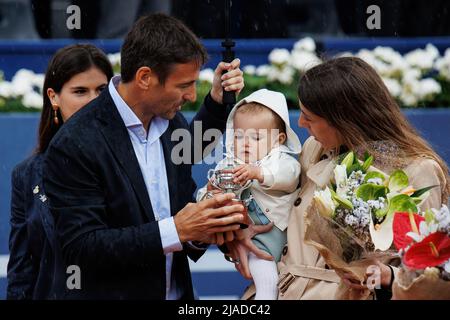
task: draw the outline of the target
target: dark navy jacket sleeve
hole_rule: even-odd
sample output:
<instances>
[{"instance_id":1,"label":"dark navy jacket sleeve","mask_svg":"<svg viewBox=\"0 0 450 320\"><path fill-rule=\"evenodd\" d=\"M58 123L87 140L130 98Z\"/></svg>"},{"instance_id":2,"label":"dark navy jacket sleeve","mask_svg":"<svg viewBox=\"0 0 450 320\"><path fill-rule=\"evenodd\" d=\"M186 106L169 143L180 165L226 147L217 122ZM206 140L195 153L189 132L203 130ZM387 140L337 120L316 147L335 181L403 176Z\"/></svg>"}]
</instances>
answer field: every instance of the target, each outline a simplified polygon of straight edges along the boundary
<instances>
[{"instance_id":1,"label":"dark navy jacket sleeve","mask_svg":"<svg viewBox=\"0 0 450 320\"><path fill-rule=\"evenodd\" d=\"M10 258L8 263L7 280L8 278L7 295L7 299L30 299L32 298L38 272L37 267L33 262L29 249L29 240L27 227L26 204L26 199L24 185L25 175L25 166L20 166L15 168L12 174L12 185L11 214L10 223L11 229L9 243Z\"/></svg>"},{"instance_id":2,"label":"dark navy jacket sleeve","mask_svg":"<svg viewBox=\"0 0 450 320\"><path fill-rule=\"evenodd\" d=\"M88 155L78 146L77 137L62 136L51 144L48 150L44 164L44 184L49 200L50 209L55 218L58 235L62 245L63 258L67 264L77 264L81 270L86 269L101 271L110 269L131 271L137 269L144 269L153 263L152 258L163 254L162 246L157 222L153 221L141 225L113 228L106 222L108 215L113 214L108 211L105 191L102 187L103 182L96 172L98 162L94 163L95 156L91 151Z\"/></svg>"},{"instance_id":3,"label":"dark navy jacket sleeve","mask_svg":"<svg viewBox=\"0 0 450 320\"><path fill-rule=\"evenodd\" d=\"M193 138L192 141L192 153L193 157L192 162L197 163L210 153L220 140L218 139L215 140L210 137L205 135L205 132L209 130L216 130L217 133L223 133L225 129L227 117L228 115L225 106L214 101L209 93L205 98L204 102L200 109L190 123L190 131ZM197 143L199 141L203 142L201 144Z\"/></svg>"}]
</instances>

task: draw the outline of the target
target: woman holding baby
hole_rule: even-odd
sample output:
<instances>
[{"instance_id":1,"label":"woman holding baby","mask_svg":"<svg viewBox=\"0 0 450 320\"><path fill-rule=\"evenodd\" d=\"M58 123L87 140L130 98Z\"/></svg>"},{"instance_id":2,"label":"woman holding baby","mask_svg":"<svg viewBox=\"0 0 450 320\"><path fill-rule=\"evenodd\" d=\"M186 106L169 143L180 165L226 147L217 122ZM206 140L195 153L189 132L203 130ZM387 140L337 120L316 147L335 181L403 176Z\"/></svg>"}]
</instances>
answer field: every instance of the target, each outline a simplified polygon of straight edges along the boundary
<instances>
[{"instance_id":1,"label":"woman holding baby","mask_svg":"<svg viewBox=\"0 0 450 320\"><path fill-rule=\"evenodd\" d=\"M439 186L432 189L429 196L421 206L421 210L440 207L447 202L450 194L450 180L447 165L408 122L376 71L360 58L344 57L330 60L311 69L302 76L299 83L298 94L301 113L298 123L300 127L306 128L311 136L305 141L299 159L301 169L300 187L289 216L287 231L287 242L282 251L281 259L278 265L278 299L335 299L338 286L342 283L354 290L363 290L367 287L345 273L339 275L327 266L324 259L316 249L305 242L305 213L312 204L314 191L328 185L338 156L351 149L361 156L366 151L375 158L373 165L388 174L397 169L403 169L408 176L410 184L417 189L426 186ZM240 239L229 243L230 257L241 262L235 266L244 277L251 279L247 261L248 251L261 256L265 253L251 245L250 238L254 235L251 229L239 235ZM389 299L391 287L397 271L394 263L385 264L375 260L381 271L381 289L376 291L374 298L379 299ZM255 291L254 286L249 286L244 295L243 299L251 299Z\"/></svg>"}]
</instances>

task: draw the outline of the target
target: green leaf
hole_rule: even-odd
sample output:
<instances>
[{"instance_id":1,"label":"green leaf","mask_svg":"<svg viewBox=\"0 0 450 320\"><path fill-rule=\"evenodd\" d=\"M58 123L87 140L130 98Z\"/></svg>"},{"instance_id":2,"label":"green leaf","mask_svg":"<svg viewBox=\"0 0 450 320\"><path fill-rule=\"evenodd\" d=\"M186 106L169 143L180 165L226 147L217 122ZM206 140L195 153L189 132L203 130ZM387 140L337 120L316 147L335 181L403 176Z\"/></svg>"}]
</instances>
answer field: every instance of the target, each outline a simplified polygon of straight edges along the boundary
<instances>
[{"instance_id":1,"label":"green leaf","mask_svg":"<svg viewBox=\"0 0 450 320\"><path fill-rule=\"evenodd\" d=\"M382 173L375 171L370 171L369 173L368 171L364 178L364 183L368 183L366 182L370 179L379 178L384 182L385 181L385 177Z\"/></svg>"},{"instance_id":2,"label":"green leaf","mask_svg":"<svg viewBox=\"0 0 450 320\"><path fill-rule=\"evenodd\" d=\"M426 193L419 197L411 197L412 200L418 205L425 199L429 196L429 192Z\"/></svg>"},{"instance_id":3,"label":"green leaf","mask_svg":"<svg viewBox=\"0 0 450 320\"><path fill-rule=\"evenodd\" d=\"M390 192L396 192L407 187L409 182L408 177L404 171L402 170L396 170L391 175L390 174L388 187Z\"/></svg>"},{"instance_id":4,"label":"green leaf","mask_svg":"<svg viewBox=\"0 0 450 320\"><path fill-rule=\"evenodd\" d=\"M378 199L380 197L385 197L387 191L386 187L382 185L378 185L370 183L368 183L361 185L356 191L356 196L361 199L365 201Z\"/></svg>"},{"instance_id":5,"label":"green leaf","mask_svg":"<svg viewBox=\"0 0 450 320\"><path fill-rule=\"evenodd\" d=\"M332 190L334 192L333 190L336 190L337 187L336 184L331 182L329 187L331 191Z\"/></svg>"},{"instance_id":6,"label":"green leaf","mask_svg":"<svg viewBox=\"0 0 450 320\"><path fill-rule=\"evenodd\" d=\"M351 202L350 201L339 196L337 194L334 190L330 189L332 197L332 198L336 203L337 201L337 205L342 207L346 209L353 209L353 206Z\"/></svg>"},{"instance_id":7,"label":"green leaf","mask_svg":"<svg viewBox=\"0 0 450 320\"><path fill-rule=\"evenodd\" d=\"M352 152L348 152L346 156L344 158L340 164L345 165L347 169L353 164L354 158L354 153Z\"/></svg>"},{"instance_id":8,"label":"green leaf","mask_svg":"<svg viewBox=\"0 0 450 320\"><path fill-rule=\"evenodd\" d=\"M434 188L440 186L438 185L434 185L432 186L426 187L415 191L411 196L412 197L419 197L424 194L428 191Z\"/></svg>"},{"instance_id":9,"label":"green leaf","mask_svg":"<svg viewBox=\"0 0 450 320\"><path fill-rule=\"evenodd\" d=\"M373 156L369 156L364 162L362 166L363 172L367 172L367 171L372 164L374 159Z\"/></svg>"},{"instance_id":10,"label":"green leaf","mask_svg":"<svg viewBox=\"0 0 450 320\"><path fill-rule=\"evenodd\" d=\"M434 218L434 214L432 210L431 209L427 209L425 212L425 213L424 217L427 224L429 224L435 220Z\"/></svg>"},{"instance_id":11,"label":"green leaf","mask_svg":"<svg viewBox=\"0 0 450 320\"><path fill-rule=\"evenodd\" d=\"M387 214L389 216L393 214L395 212L410 212L417 213L418 209L416 204L413 199L412 200L409 196L402 194L400 194L393 197L389 200L389 204Z\"/></svg>"},{"instance_id":12,"label":"green leaf","mask_svg":"<svg viewBox=\"0 0 450 320\"><path fill-rule=\"evenodd\" d=\"M349 175L353 172L359 171L363 171L362 166L358 163L354 164L353 164L348 168L347 169L347 176L351 176Z\"/></svg>"},{"instance_id":13,"label":"green leaf","mask_svg":"<svg viewBox=\"0 0 450 320\"><path fill-rule=\"evenodd\" d=\"M388 212L388 208L384 208L386 209L378 209L375 211L375 215L377 219L377 221L381 221L383 217L385 217L386 216Z\"/></svg>"}]
</instances>

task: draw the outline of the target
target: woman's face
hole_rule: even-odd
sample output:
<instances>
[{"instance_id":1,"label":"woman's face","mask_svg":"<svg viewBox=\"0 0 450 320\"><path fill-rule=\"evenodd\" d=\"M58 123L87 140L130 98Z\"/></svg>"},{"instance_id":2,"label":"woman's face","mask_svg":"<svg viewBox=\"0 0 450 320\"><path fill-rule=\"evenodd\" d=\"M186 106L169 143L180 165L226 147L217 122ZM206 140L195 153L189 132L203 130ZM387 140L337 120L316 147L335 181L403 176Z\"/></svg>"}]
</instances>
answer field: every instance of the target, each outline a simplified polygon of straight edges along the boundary
<instances>
[{"instance_id":1,"label":"woman's face","mask_svg":"<svg viewBox=\"0 0 450 320\"><path fill-rule=\"evenodd\" d=\"M102 90L106 87L108 83L106 75L102 71L95 67L93 67L85 71L75 75L68 81L63 86L59 93L55 93L51 87L46 91L52 104L58 106L64 122L68 120L72 115L99 95Z\"/></svg>"},{"instance_id":2,"label":"woman's face","mask_svg":"<svg viewBox=\"0 0 450 320\"><path fill-rule=\"evenodd\" d=\"M301 113L297 124L301 127L306 128L311 136L314 136L317 141L320 142L325 150L331 150L338 147L342 144L342 140L341 136L336 128L329 124L327 120L311 112L300 102Z\"/></svg>"}]
</instances>

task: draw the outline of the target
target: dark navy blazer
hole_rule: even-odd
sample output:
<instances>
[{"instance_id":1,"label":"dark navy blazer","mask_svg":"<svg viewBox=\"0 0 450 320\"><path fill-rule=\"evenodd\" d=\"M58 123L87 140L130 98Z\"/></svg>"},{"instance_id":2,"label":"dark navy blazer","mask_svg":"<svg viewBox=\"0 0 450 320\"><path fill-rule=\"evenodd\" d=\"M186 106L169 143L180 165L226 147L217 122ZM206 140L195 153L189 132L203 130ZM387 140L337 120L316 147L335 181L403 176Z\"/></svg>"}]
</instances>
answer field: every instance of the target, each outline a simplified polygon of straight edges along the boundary
<instances>
[{"instance_id":1,"label":"dark navy blazer","mask_svg":"<svg viewBox=\"0 0 450 320\"><path fill-rule=\"evenodd\" d=\"M81 269L81 289L67 290L64 297L74 299L166 299L166 261L162 246L158 224L155 218L145 183L127 130L108 91L104 90L101 95L70 118L54 137L48 148L44 162L44 184L51 212L55 219L57 235L62 251L65 266L76 265ZM169 189L171 214L175 214L189 202L194 202L193 194L196 186L191 174L191 164L174 164L171 160L171 153L178 142L170 140L175 129L186 129L193 133L193 125L189 125L181 113L177 113L174 119L170 120L168 128L161 138L165 161ZM178 287L184 292L183 299L194 299L193 290L187 255L196 260L204 251L188 249L185 245L185 250L174 253L172 270ZM224 106L215 104L208 94L204 104L193 120L201 120L203 131L209 128L225 129L226 112Z\"/></svg>"},{"instance_id":2,"label":"dark navy blazer","mask_svg":"<svg viewBox=\"0 0 450 320\"><path fill-rule=\"evenodd\" d=\"M12 174L11 222L11 229L9 245L10 255L7 276L8 280L7 293L7 299L56 299L65 282L61 255L56 238L53 218L49 211L42 183L42 154L37 154L30 157L15 167Z\"/></svg>"}]
</instances>

